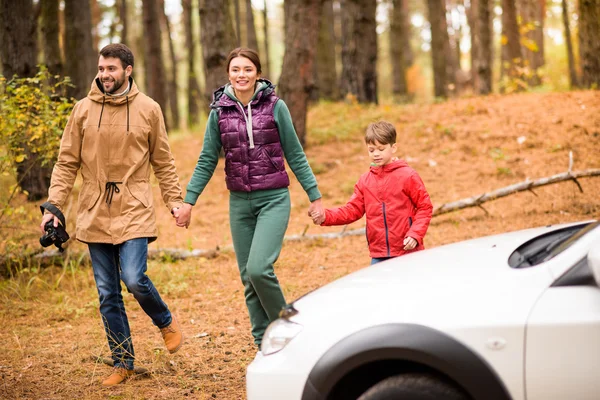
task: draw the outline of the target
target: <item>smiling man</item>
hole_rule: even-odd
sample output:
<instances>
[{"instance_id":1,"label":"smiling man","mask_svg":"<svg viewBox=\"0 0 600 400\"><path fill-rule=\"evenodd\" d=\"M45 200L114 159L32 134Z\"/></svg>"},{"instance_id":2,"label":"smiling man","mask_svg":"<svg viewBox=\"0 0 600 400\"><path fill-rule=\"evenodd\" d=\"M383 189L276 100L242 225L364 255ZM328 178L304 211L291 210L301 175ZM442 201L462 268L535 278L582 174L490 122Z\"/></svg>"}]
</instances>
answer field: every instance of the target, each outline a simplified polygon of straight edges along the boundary
<instances>
[{"instance_id":1,"label":"smiling man","mask_svg":"<svg viewBox=\"0 0 600 400\"><path fill-rule=\"evenodd\" d=\"M83 179L80 191L77 215L76 238L88 245L99 298L100 310L115 369L102 384L108 386L119 384L134 373L134 351L127 317L121 292L121 280L161 332L168 351L174 353L181 347L183 340L181 329L146 273L148 244L157 238L152 190L149 182L151 166L158 180L164 202L176 218L183 201L178 177L168 141L162 111L157 103L139 91L132 77L134 57L130 49L122 44L110 44L101 50L98 62L98 73L87 96L76 104L63 133L58 159L53 171L48 202L62 211L71 191L79 169ZM57 217L48 212L43 217L40 228L44 231L45 224L52 220L58 225Z\"/></svg>"}]
</instances>

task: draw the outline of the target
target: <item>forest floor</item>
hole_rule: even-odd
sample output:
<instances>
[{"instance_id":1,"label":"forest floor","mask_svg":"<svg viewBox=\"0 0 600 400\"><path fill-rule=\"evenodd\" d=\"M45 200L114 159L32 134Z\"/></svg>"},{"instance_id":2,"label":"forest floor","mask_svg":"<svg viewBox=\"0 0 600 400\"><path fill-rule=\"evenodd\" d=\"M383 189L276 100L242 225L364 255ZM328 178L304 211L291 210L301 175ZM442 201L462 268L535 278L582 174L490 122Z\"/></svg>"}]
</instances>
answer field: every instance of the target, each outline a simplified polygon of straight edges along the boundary
<instances>
[{"instance_id":1,"label":"forest floor","mask_svg":"<svg viewBox=\"0 0 600 400\"><path fill-rule=\"evenodd\" d=\"M125 297L138 364L151 372L116 387L104 388L99 383L111 370L93 357L109 355L98 310L98 300L91 270L84 260L71 258L61 266L45 268L19 266L10 278L0 279L0 398L11 399L245 399L245 369L255 356L245 304L228 227L228 194L225 187L222 163L196 205L189 230L177 228L165 207L157 207L160 236L151 248L220 249L214 257L174 261L167 256L150 261L148 273L181 324L187 337L185 346L173 356L166 353L159 333L129 293ZM369 162L362 138L368 122L386 118L397 126L399 155L420 173L435 206L497 189L521 181L554 175L568 170L569 152L573 151L574 171L600 167L600 91L582 91L565 93L525 94L457 99L438 104L366 106L342 103L322 103L310 109L306 153L316 174L326 207L343 204L349 197L359 176L368 169ZM484 204L485 210L473 208L434 217L426 237L426 246L433 247L471 238L542 225L600 218L600 178L582 178L583 194L572 181L536 189L537 196L527 191ZM369 264L365 236L348 236L338 239L321 239L287 242L275 267L288 301ZM190 178L202 144L201 132L174 133L171 142L181 180L185 186ZM341 227L316 228L305 214L309 203L299 184L292 178L292 211L287 235L310 234L341 231ZM36 225L17 241L24 247L36 245ZM76 242L69 249L84 252L84 246ZM22 204L34 216L36 204ZM155 184L155 204L163 204ZM347 228L364 227L364 218Z\"/></svg>"}]
</instances>

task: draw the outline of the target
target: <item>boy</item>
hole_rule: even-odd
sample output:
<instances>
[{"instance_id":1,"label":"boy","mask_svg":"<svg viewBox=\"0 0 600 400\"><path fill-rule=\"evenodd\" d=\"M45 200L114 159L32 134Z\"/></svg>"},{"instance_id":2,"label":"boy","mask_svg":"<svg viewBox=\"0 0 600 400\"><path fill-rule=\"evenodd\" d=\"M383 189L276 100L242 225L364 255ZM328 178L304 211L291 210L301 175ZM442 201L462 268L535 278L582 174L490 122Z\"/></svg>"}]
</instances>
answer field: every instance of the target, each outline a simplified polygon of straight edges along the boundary
<instances>
[{"instance_id":1,"label":"boy","mask_svg":"<svg viewBox=\"0 0 600 400\"><path fill-rule=\"evenodd\" d=\"M423 182L415 170L409 167L407 163L393 156L397 149L395 126L388 122L381 121L368 125L365 137L368 152L371 162L370 170L361 176L354 189L354 193L346 205L336 208L326 209L324 214L314 212L310 215L315 224L327 226L349 224L358 220L366 213L366 232L372 265L386 259L403 255L407 253L424 249L423 240L431 220L433 207Z\"/></svg>"}]
</instances>

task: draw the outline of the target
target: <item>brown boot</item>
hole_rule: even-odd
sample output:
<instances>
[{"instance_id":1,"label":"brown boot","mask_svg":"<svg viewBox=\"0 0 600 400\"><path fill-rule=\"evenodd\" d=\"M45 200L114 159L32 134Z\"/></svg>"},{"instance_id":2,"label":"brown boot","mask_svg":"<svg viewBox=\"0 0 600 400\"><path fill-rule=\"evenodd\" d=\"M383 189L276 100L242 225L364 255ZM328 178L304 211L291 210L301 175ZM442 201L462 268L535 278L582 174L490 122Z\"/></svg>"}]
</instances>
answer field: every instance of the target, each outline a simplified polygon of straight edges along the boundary
<instances>
[{"instance_id":1,"label":"brown boot","mask_svg":"<svg viewBox=\"0 0 600 400\"><path fill-rule=\"evenodd\" d=\"M169 352L172 354L178 351L183 344L184 338L182 331L173 315L171 324L164 328L160 329L162 335L166 346Z\"/></svg>"},{"instance_id":2,"label":"brown boot","mask_svg":"<svg viewBox=\"0 0 600 400\"><path fill-rule=\"evenodd\" d=\"M110 376L105 379L102 383L103 386L112 386L117 385L123 382L134 374L134 370L128 370L122 367L114 367L112 372Z\"/></svg>"}]
</instances>

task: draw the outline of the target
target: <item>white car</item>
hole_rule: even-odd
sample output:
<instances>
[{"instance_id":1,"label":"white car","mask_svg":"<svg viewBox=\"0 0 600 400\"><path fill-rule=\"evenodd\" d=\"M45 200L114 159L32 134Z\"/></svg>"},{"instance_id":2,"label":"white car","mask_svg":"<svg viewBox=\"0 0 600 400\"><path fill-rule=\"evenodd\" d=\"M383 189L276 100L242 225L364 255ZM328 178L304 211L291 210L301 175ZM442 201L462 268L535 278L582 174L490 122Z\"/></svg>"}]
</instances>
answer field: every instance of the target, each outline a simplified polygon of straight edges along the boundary
<instances>
[{"instance_id":1,"label":"white car","mask_svg":"<svg viewBox=\"0 0 600 400\"><path fill-rule=\"evenodd\" d=\"M357 271L304 296L289 305L267 330L262 343L262 351L247 368L247 395L249 400L451 399L500 400L600 400L600 221L589 221L526 230L481 238L439 247L392 259Z\"/></svg>"}]
</instances>

